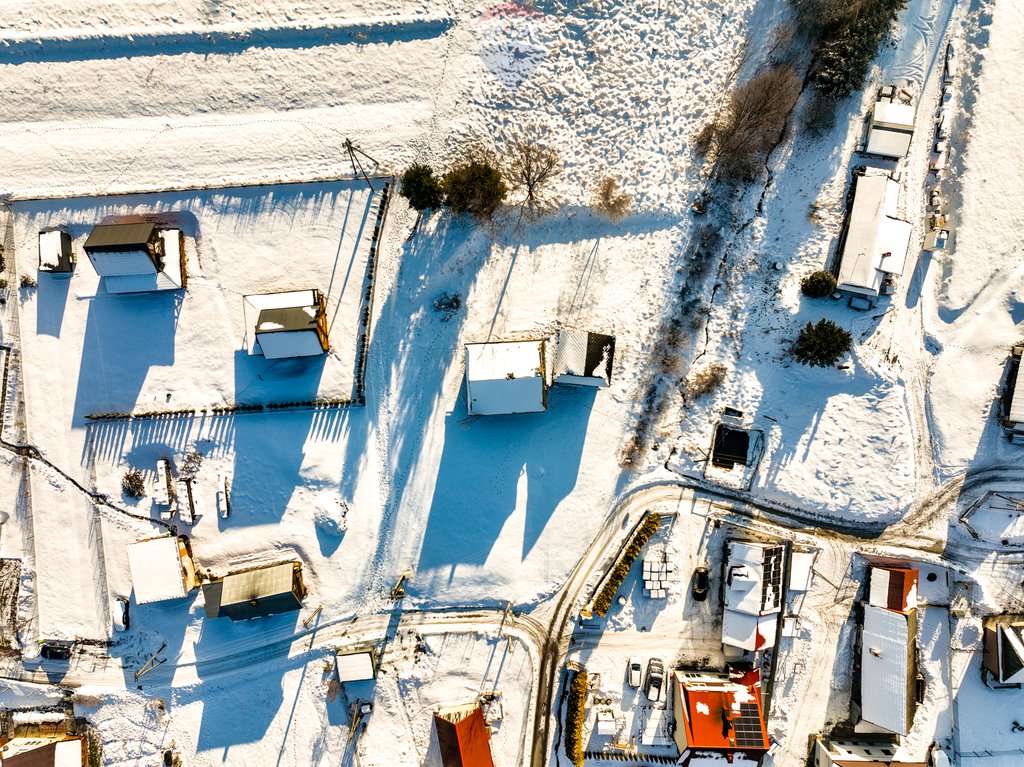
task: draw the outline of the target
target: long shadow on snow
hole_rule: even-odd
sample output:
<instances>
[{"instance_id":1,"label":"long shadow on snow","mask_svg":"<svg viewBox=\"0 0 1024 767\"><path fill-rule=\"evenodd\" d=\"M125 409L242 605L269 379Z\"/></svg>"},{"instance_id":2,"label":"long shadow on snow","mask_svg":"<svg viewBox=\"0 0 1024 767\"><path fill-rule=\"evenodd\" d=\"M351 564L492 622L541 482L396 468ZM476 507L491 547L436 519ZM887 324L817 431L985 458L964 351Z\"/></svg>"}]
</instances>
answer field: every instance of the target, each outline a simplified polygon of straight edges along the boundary
<instances>
[{"instance_id":1,"label":"long shadow on snow","mask_svg":"<svg viewBox=\"0 0 1024 767\"><path fill-rule=\"evenodd\" d=\"M508 519L520 508L525 516L520 557L526 559L558 504L569 495L576 484L595 388L571 392L555 387L549 393L548 412L469 418L462 396L455 410L446 418L444 448L429 511L429 519L422 546L415 589L426 592L451 581L459 564L483 566Z\"/></svg>"}]
</instances>

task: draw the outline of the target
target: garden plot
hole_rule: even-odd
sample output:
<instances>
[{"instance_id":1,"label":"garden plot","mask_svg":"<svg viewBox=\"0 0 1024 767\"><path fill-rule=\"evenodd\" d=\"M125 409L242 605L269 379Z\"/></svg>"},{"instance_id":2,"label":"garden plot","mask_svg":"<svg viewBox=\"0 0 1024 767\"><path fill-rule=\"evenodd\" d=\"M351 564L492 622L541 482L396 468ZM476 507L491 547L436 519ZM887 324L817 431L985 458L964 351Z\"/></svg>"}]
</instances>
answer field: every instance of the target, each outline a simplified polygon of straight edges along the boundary
<instances>
[{"instance_id":1,"label":"garden plot","mask_svg":"<svg viewBox=\"0 0 1024 767\"><path fill-rule=\"evenodd\" d=\"M60 225L72 235L77 253L95 223L144 217L184 231L188 284L186 292L109 295L83 253L72 278L39 273L39 287L21 290L21 323L29 422L34 440L46 453L61 449L65 427L81 428L90 414L181 411L220 406L353 398L368 281L368 254L381 195L361 180L311 185L264 187L14 203L16 257L20 274L35 277L37 232ZM243 299L246 295L316 288L325 295L330 351L329 355L272 361L247 352Z\"/></svg>"}]
</instances>

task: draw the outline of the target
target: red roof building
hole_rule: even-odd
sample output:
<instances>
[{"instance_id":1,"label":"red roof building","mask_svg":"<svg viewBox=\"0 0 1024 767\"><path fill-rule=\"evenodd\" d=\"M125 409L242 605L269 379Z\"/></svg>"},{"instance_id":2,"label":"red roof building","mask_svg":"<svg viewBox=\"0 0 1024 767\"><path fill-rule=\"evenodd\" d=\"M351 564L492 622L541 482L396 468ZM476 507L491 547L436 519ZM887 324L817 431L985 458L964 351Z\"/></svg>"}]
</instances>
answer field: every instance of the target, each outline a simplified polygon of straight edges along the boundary
<instances>
[{"instance_id":1,"label":"red roof building","mask_svg":"<svg viewBox=\"0 0 1024 767\"><path fill-rule=\"evenodd\" d=\"M443 767L493 767L489 741L490 731L479 705L475 703L469 705L440 710L435 714L434 719Z\"/></svg>"},{"instance_id":2,"label":"red roof building","mask_svg":"<svg viewBox=\"0 0 1024 767\"><path fill-rule=\"evenodd\" d=\"M902 613L906 613L916 608L918 600L918 570L896 567L875 566L870 567L869 584L869 597L868 601L870 605Z\"/></svg>"},{"instance_id":3,"label":"red roof building","mask_svg":"<svg viewBox=\"0 0 1024 767\"><path fill-rule=\"evenodd\" d=\"M704 755L713 754L723 755L730 759L742 758L739 763L758 764L768 749L768 737L763 714L759 673L755 671L727 675L703 672L677 672L673 673L674 692L673 701L675 720L675 741L683 757L680 763L684 765Z\"/></svg>"}]
</instances>

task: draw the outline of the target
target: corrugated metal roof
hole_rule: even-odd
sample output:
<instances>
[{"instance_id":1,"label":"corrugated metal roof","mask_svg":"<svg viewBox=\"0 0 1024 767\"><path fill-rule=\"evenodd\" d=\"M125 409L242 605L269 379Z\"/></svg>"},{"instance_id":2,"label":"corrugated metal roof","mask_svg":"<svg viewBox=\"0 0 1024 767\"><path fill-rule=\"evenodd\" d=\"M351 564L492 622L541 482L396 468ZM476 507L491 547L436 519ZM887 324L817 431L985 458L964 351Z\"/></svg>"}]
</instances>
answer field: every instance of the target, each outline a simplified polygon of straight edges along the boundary
<instances>
[{"instance_id":1,"label":"corrugated metal roof","mask_svg":"<svg viewBox=\"0 0 1024 767\"><path fill-rule=\"evenodd\" d=\"M96 225L92 230L84 245L86 250L109 248L122 248L134 246L142 247L147 245L152 237L156 227L155 223L127 223L120 224Z\"/></svg>"},{"instance_id":2,"label":"corrugated metal roof","mask_svg":"<svg viewBox=\"0 0 1024 767\"><path fill-rule=\"evenodd\" d=\"M896 734L905 735L908 731L908 717L909 703L908 690L909 660L913 639L910 635L907 615L869 604L865 605L862 632L861 667L861 703L863 719Z\"/></svg>"},{"instance_id":3,"label":"corrugated metal roof","mask_svg":"<svg viewBox=\"0 0 1024 767\"><path fill-rule=\"evenodd\" d=\"M220 602L221 606L245 602L269 596L291 592L292 588L294 567L292 562L272 566L229 575L224 578Z\"/></svg>"}]
</instances>

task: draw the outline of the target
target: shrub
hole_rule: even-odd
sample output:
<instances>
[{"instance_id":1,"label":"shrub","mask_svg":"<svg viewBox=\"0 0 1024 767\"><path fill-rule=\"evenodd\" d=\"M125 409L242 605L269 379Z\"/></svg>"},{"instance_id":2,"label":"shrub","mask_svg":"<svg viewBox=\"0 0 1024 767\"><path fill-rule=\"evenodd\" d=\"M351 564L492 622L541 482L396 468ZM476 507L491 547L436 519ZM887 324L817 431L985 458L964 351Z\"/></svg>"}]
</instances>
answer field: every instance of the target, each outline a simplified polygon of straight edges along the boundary
<instances>
[{"instance_id":1,"label":"shrub","mask_svg":"<svg viewBox=\"0 0 1024 767\"><path fill-rule=\"evenodd\" d=\"M801 282L801 290L804 295L813 298L818 298L828 296L832 294L836 287L836 279L832 273L824 270L818 270L804 277Z\"/></svg>"},{"instance_id":2,"label":"shrub","mask_svg":"<svg viewBox=\"0 0 1024 767\"><path fill-rule=\"evenodd\" d=\"M600 593L595 599L593 605L593 612L600 616L605 616L619 588L630 570L633 563L643 547L657 530L660 524L660 516L656 513L648 513L644 520L639 526L618 560Z\"/></svg>"},{"instance_id":3,"label":"shrub","mask_svg":"<svg viewBox=\"0 0 1024 767\"><path fill-rule=\"evenodd\" d=\"M714 158L716 173L730 181L746 181L755 177L770 152L782 139L789 117L800 95L800 78L791 66L775 66L756 76L733 92L724 113L703 128L694 141L696 151Z\"/></svg>"},{"instance_id":4,"label":"shrub","mask_svg":"<svg viewBox=\"0 0 1024 767\"><path fill-rule=\"evenodd\" d=\"M514 187L523 191L524 198L520 206L521 213L529 211L538 216L542 215L555 207L556 202L550 192L550 184L562 173L563 165L557 151L550 147L524 140L512 141L506 150L505 162L506 172Z\"/></svg>"},{"instance_id":5,"label":"shrub","mask_svg":"<svg viewBox=\"0 0 1024 767\"><path fill-rule=\"evenodd\" d=\"M829 131L835 126L837 101L834 97L817 89L813 95L806 103L801 118L804 129L813 137L820 137Z\"/></svg>"},{"instance_id":6,"label":"shrub","mask_svg":"<svg viewBox=\"0 0 1024 767\"><path fill-rule=\"evenodd\" d=\"M122 478L121 482L123 491L129 496L135 498L142 498L146 493L146 488L144 476L140 469L131 468L126 471Z\"/></svg>"},{"instance_id":7,"label":"shrub","mask_svg":"<svg viewBox=\"0 0 1024 767\"><path fill-rule=\"evenodd\" d=\"M20 279L20 288L37 288L37 283L36 279L29 275L23 275Z\"/></svg>"},{"instance_id":8,"label":"shrub","mask_svg":"<svg viewBox=\"0 0 1024 767\"><path fill-rule=\"evenodd\" d=\"M688 398L694 400L708 395L717 390L725 380L727 371L725 365L715 362L691 373L687 378L684 384L685 391Z\"/></svg>"},{"instance_id":9,"label":"shrub","mask_svg":"<svg viewBox=\"0 0 1024 767\"><path fill-rule=\"evenodd\" d=\"M8 282L5 278L0 278L0 290L6 290L8 286Z\"/></svg>"},{"instance_id":10,"label":"shrub","mask_svg":"<svg viewBox=\"0 0 1024 767\"><path fill-rule=\"evenodd\" d=\"M445 173L441 181L445 202L455 214L469 214L481 220L489 219L505 200L508 190L497 167L489 161L481 159L473 159L461 163Z\"/></svg>"},{"instance_id":11,"label":"shrub","mask_svg":"<svg viewBox=\"0 0 1024 767\"><path fill-rule=\"evenodd\" d=\"M584 761L583 744L583 731L585 707L588 687L588 676L586 671L577 671L569 685L566 708L564 748L566 756L571 760L576 767L582 767Z\"/></svg>"},{"instance_id":12,"label":"shrub","mask_svg":"<svg viewBox=\"0 0 1024 767\"><path fill-rule=\"evenodd\" d=\"M801 330L792 352L799 362L806 365L827 367L835 364L841 356L850 350L852 338L850 333L831 320L821 319L815 324L809 323Z\"/></svg>"},{"instance_id":13,"label":"shrub","mask_svg":"<svg viewBox=\"0 0 1024 767\"><path fill-rule=\"evenodd\" d=\"M435 299L433 305L434 311L442 315L441 320L446 322L452 318L460 309L462 305L461 295L457 294L449 294L445 292Z\"/></svg>"},{"instance_id":14,"label":"shrub","mask_svg":"<svg viewBox=\"0 0 1024 767\"><path fill-rule=\"evenodd\" d=\"M441 184L430 167L419 163L415 163L405 170L401 178L400 195L407 199L411 207L417 211L432 210L441 206L444 196Z\"/></svg>"},{"instance_id":15,"label":"shrub","mask_svg":"<svg viewBox=\"0 0 1024 767\"><path fill-rule=\"evenodd\" d=\"M632 196L620 188L619 183L614 177L606 176L600 180L595 191L592 206L595 212L608 218L614 222L620 221L629 215L632 203Z\"/></svg>"}]
</instances>

